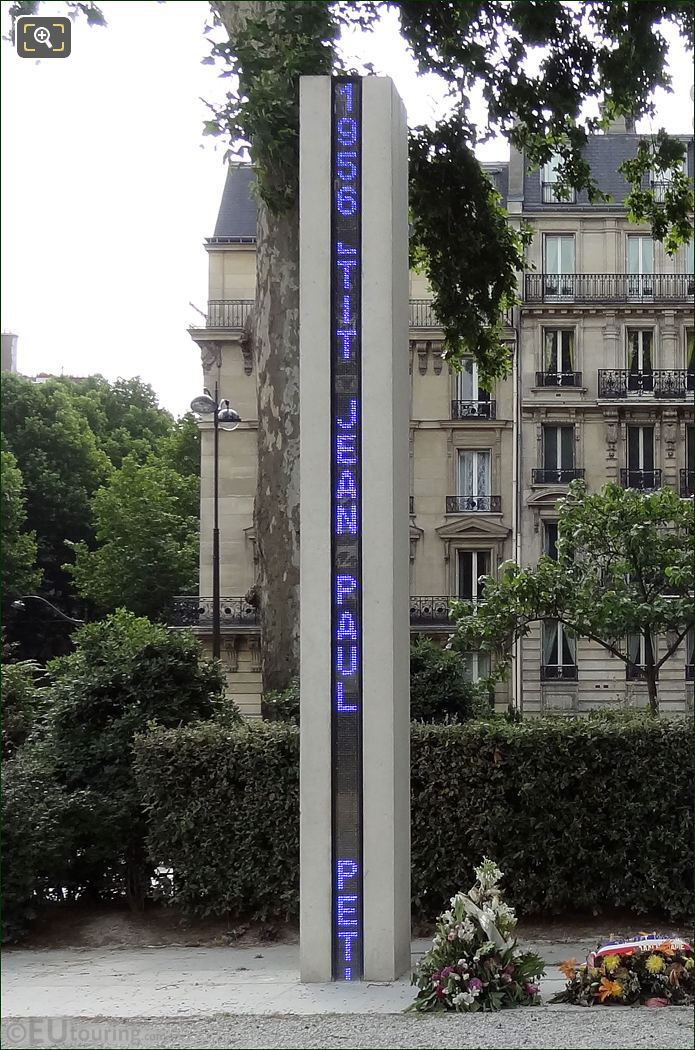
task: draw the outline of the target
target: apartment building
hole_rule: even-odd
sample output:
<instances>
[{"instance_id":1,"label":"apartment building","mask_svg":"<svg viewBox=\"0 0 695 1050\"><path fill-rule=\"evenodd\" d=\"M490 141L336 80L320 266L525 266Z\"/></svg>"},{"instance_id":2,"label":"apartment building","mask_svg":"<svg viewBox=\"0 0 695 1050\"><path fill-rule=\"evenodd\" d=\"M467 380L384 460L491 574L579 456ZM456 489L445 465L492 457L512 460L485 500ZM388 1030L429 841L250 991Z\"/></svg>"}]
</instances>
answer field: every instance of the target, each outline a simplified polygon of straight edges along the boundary
<instances>
[{"instance_id":1,"label":"apartment building","mask_svg":"<svg viewBox=\"0 0 695 1050\"><path fill-rule=\"evenodd\" d=\"M514 222L528 221L535 232L519 287L521 304L508 315L504 335L514 362L512 375L487 392L481 388L472 357L456 375L441 358L442 336L424 277L413 274L410 280L410 630L444 638L449 631L448 610L452 597L479 598L479 579L510 557L527 566L555 548L558 500L575 477L585 477L591 490L610 480L644 490L670 484L685 498L692 497L695 462L693 440L693 245L669 258L644 228L628 223L623 202L628 188L616 170L621 160L634 154L635 134L623 121L615 121L607 134L590 139L587 154L600 186L614 198L607 204L589 204L584 194L560 201L554 164L530 173L521 154L513 150L509 161L486 165ZM229 690L249 717L260 713L259 628L251 595L256 561L253 510L256 475L256 373L244 328L253 302L255 277L255 207L249 192L251 171L236 165L229 170L214 234L205 242L209 258L209 299L206 326L190 329L201 351L204 385L229 399L244 421L234 433L220 435L221 623ZM497 687L496 702L502 707L511 699L527 716L542 712L581 713L599 704L646 706L646 688L638 673L628 680L624 664L594 644L564 636L561 625L546 624L520 643L509 679ZM212 426L203 422L200 595L178 599L175 622L193 626L209 645L211 618ZM664 665L659 686L663 711L692 709L692 645ZM486 656L471 653L468 672L475 678L487 672ZM692 138L687 137L689 175L693 172ZM625 641L638 654L644 641L636 637Z\"/></svg>"}]
</instances>

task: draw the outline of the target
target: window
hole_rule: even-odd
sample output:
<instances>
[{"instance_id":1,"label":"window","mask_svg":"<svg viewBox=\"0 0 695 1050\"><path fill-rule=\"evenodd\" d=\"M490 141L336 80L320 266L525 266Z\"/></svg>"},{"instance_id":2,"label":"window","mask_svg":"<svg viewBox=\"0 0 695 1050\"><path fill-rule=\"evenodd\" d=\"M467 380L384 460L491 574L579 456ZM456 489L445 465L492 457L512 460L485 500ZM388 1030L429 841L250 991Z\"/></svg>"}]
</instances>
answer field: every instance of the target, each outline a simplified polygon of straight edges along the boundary
<instances>
[{"instance_id":1,"label":"window","mask_svg":"<svg viewBox=\"0 0 695 1050\"><path fill-rule=\"evenodd\" d=\"M463 659L463 669L464 679L468 681L475 682L482 678L488 677L490 673L490 653L478 651L464 654Z\"/></svg>"},{"instance_id":2,"label":"window","mask_svg":"<svg viewBox=\"0 0 695 1050\"><path fill-rule=\"evenodd\" d=\"M673 181L673 172L670 170L661 170L653 169L650 175L650 187L654 194L655 201L662 202L665 200L666 192ZM686 170L686 161L683 157L678 164L680 168L685 174Z\"/></svg>"},{"instance_id":3,"label":"window","mask_svg":"<svg viewBox=\"0 0 695 1050\"><path fill-rule=\"evenodd\" d=\"M651 657L651 661L654 662L654 653L651 638L647 644L647 639L643 632L637 632L632 634L628 635L627 644L627 654L630 662L626 665L626 676L628 680L639 680L644 678L644 670L646 665L649 651Z\"/></svg>"},{"instance_id":4,"label":"window","mask_svg":"<svg viewBox=\"0 0 695 1050\"><path fill-rule=\"evenodd\" d=\"M575 270L575 247L573 235L546 235L544 241L544 270L545 292L547 296L569 297L573 296L573 277Z\"/></svg>"},{"instance_id":5,"label":"window","mask_svg":"<svg viewBox=\"0 0 695 1050\"><path fill-rule=\"evenodd\" d=\"M695 331L689 328L686 333L686 360L687 378L686 376L687 388L690 391L695 390Z\"/></svg>"},{"instance_id":6,"label":"window","mask_svg":"<svg viewBox=\"0 0 695 1050\"><path fill-rule=\"evenodd\" d=\"M654 251L652 238L644 235L628 235L627 242L628 295L632 298L648 297L653 295L653 282L652 277L653 271Z\"/></svg>"},{"instance_id":7,"label":"window","mask_svg":"<svg viewBox=\"0 0 695 1050\"><path fill-rule=\"evenodd\" d=\"M557 185L559 181L558 168L561 162L561 158L557 157L553 157L541 168L541 179L542 203L575 203L575 188L569 188L561 198L558 194Z\"/></svg>"},{"instance_id":8,"label":"window","mask_svg":"<svg viewBox=\"0 0 695 1050\"><path fill-rule=\"evenodd\" d=\"M458 490L460 509L465 510L485 509L490 500L490 451L467 450L459 452L458 467Z\"/></svg>"},{"instance_id":9,"label":"window","mask_svg":"<svg viewBox=\"0 0 695 1050\"><path fill-rule=\"evenodd\" d=\"M490 574L490 550L480 551L458 551L458 593L459 597L476 603L483 596L484 584L481 578Z\"/></svg>"},{"instance_id":10,"label":"window","mask_svg":"<svg viewBox=\"0 0 695 1050\"><path fill-rule=\"evenodd\" d=\"M653 366L653 334L652 330L632 329L627 329L627 358L628 372L627 387L628 393L632 392L653 391L654 387Z\"/></svg>"},{"instance_id":11,"label":"window","mask_svg":"<svg viewBox=\"0 0 695 1050\"><path fill-rule=\"evenodd\" d=\"M456 400L454 405L453 418L458 419L470 417L494 418L493 414L494 410L490 401L490 394L479 387L477 362L473 358L468 356L463 358L462 371L456 376Z\"/></svg>"},{"instance_id":12,"label":"window","mask_svg":"<svg viewBox=\"0 0 695 1050\"><path fill-rule=\"evenodd\" d=\"M685 272L692 279L695 273L695 241L692 237L689 242L687 242L685 249Z\"/></svg>"},{"instance_id":13,"label":"window","mask_svg":"<svg viewBox=\"0 0 695 1050\"><path fill-rule=\"evenodd\" d=\"M543 426L543 451L544 461L543 466L546 471L555 471L570 470L574 468L574 426Z\"/></svg>"},{"instance_id":14,"label":"window","mask_svg":"<svg viewBox=\"0 0 695 1050\"><path fill-rule=\"evenodd\" d=\"M554 386L575 386L574 359L574 329L544 329L543 336L543 385Z\"/></svg>"},{"instance_id":15,"label":"window","mask_svg":"<svg viewBox=\"0 0 695 1050\"><path fill-rule=\"evenodd\" d=\"M576 646L574 637L570 634L564 624L553 620L543 621L542 641L543 645L543 661L541 669L541 680L568 679L576 679L577 675L576 664Z\"/></svg>"},{"instance_id":16,"label":"window","mask_svg":"<svg viewBox=\"0 0 695 1050\"><path fill-rule=\"evenodd\" d=\"M627 427L627 468L624 479L627 487L645 490L659 487L661 471L654 468L654 426L636 426Z\"/></svg>"},{"instance_id":17,"label":"window","mask_svg":"<svg viewBox=\"0 0 695 1050\"><path fill-rule=\"evenodd\" d=\"M543 545L543 553L554 560L558 560L558 551L557 547L558 539L558 527L557 522L547 522L544 524Z\"/></svg>"}]
</instances>

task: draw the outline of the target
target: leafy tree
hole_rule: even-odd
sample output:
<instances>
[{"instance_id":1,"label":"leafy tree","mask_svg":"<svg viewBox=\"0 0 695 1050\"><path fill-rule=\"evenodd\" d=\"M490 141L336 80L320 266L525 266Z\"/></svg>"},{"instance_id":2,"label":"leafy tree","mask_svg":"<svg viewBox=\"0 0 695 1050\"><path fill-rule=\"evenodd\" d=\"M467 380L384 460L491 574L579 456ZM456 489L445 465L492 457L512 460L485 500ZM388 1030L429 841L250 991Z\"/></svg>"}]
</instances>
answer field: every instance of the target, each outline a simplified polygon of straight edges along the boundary
<instances>
[{"instance_id":1,"label":"leafy tree","mask_svg":"<svg viewBox=\"0 0 695 1050\"><path fill-rule=\"evenodd\" d=\"M35 533L26 531L26 500L22 475L15 457L10 451L1 450L0 455L0 522L2 549L2 598L6 604L21 595L34 590L38 587L41 579L41 571L36 567L37 549Z\"/></svg>"},{"instance_id":2,"label":"leafy tree","mask_svg":"<svg viewBox=\"0 0 695 1050\"><path fill-rule=\"evenodd\" d=\"M74 653L51 662L46 744L54 764L57 780L73 803L68 829L76 844L65 885L98 894L126 892L131 905L141 905L148 887L149 867L145 858L144 839L146 825L132 771L132 746L135 735L155 726L174 727L211 718L221 711L236 713L231 701L221 699L224 679L219 664L207 663L195 638L187 632L171 632L121 609L106 619L79 629Z\"/></svg>"},{"instance_id":3,"label":"leafy tree","mask_svg":"<svg viewBox=\"0 0 695 1050\"><path fill-rule=\"evenodd\" d=\"M6 446L15 456L24 480L26 496L26 523L28 531L36 533L38 567L43 573L43 588L60 602L69 594L69 581L62 567L66 552L64 541L92 543L94 536L91 520L90 499L96 488L104 482L111 469L108 458L101 449L85 417L77 408L67 385L58 379L36 384L19 375L4 375L2 386L2 430Z\"/></svg>"},{"instance_id":4,"label":"leafy tree","mask_svg":"<svg viewBox=\"0 0 695 1050\"><path fill-rule=\"evenodd\" d=\"M120 379L110 382L98 374L76 380L62 378L58 381L69 387L76 407L86 418L99 446L103 450L114 467L121 467L124 457L135 455L144 460L169 434L174 424L171 414L159 406L154 389L138 378Z\"/></svg>"},{"instance_id":5,"label":"leafy tree","mask_svg":"<svg viewBox=\"0 0 695 1050\"><path fill-rule=\"evenodd\" d=\"M490 713L489 690L486 682L472 682L467 676L464 658L457 652L442 648L438 643L428 638L418 638L410 647L410 708L412 720L433 723L448 721L464 721L476 716Z\"/></svg>"},{"instance_id":6,"label":"leafy tree","mask_svg":"<svg viewBox=\"0 0 695 1050\"><path fill-rule=\"evenodd\" d=\"M0 667L0 675L2 702L2 749L3 759L8 759L26 742L37 723L43 710L43 695L40 688L40 677L43 672L39 665L33 661L19 661L12 664L7 658L10 653L3 653L3 661Z\"/></svg>"},{"instance_id":7,"label":"leafy tree","mask_svg":"<svg viewBox=\"0 0 695 1050\"><path fill-rule=\"evenodd\" d=\"M159 440L155 451L164 463L182 476L200 478L200 432L198 424L192 413L188 413L173 423L164 437Z\"/></svg>"},{"instance_id":8,"label":"leafy tree","mask_svg":"<svg viewBox=\"0 0 695 1050\"><path fill-rule=\"evenodd\" d=\"M199 522L198 481L196 477L184 477L157 457L151 456L145 464L139 464L134 456L127 456L123 464L95 494L91 503L98 546L91 550L85 542L74 544L75 562L66 567L80 595L102 611L109 611L122 606L137 614L158 619L174 594L194 590L197 583Z\"/></svg>"},{"instance_id":9,"label":"leafy tree","mask_svg":"<svg viewBox=\"0 0 695 1050\"><path fill-rule=\"evenodd\" d=\"M508 660L515 640L528 634L531 624L546 621L560 621L573 635L593 640L646 680L651 714L658 714L658 672L673 655L693 628L693 518L692 505L667 488L648 494L608 483L601 492L589 494L583 480L571 484L568 497L558 503L558 560L542 555L536 568L526 570L509 561L500 566L499 579L486 579L485 598L474 611L467 603L458 603L456 631L451 645L461 651L478 648L496 653L501 671ZM626 639L641 634L644 638L644 666ZM657 638L662 638L661 656L657 649Z\"/></svg>"}]
</instances>

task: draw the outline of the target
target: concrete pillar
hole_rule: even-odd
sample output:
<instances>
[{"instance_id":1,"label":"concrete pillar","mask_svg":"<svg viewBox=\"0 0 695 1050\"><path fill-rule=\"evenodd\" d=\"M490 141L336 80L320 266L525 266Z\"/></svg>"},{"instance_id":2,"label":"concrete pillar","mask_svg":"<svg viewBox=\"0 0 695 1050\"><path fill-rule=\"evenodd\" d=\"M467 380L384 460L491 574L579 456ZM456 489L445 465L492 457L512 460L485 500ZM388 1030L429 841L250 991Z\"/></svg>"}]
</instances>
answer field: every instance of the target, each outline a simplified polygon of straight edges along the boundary
<instances>
[{"instance_id":1,"label":"concrete pillar","mask_svg":"<svg viewBox=\"0 0 695 1050\"><path fill-rule=\"evenodd\" d=\"M332 129L336 133L330 77L302 78L300 90L300 233L301 557L300 961L302 981L395 979L408 969L410 953L408 519L407 170L405 112L390 79L368 77L361 82L361 105L343 129L359 128L359 142L343 142L359 171L354 186L347 181L341 215L351 214L353 190L360 227L348 241L332 195L341 181L331 155ZM353 408L359 432L351 468L357 493L359 527L345 538L335 524L336 451L336 418L346 422ZM354 651L360 664L355 674L345 678L345 660L336 660L336 601L332 599L341 552L351 558L357 542L360 556L348 564L356 595L345 622L354 626ZM358 261L343 272L359 275L354 287L346 277L347 316L341 342L348 371L361 356L361 371L337 382L330 363L336 359L336 285L330 278L341 253ZM333 844L341 840L341 822L359 821L355 859L341 859ZM346 791L343 775L353 761L360 784ZM354 957L336 955L341 944L355 944Z\"/></svg>"}]
</instances>

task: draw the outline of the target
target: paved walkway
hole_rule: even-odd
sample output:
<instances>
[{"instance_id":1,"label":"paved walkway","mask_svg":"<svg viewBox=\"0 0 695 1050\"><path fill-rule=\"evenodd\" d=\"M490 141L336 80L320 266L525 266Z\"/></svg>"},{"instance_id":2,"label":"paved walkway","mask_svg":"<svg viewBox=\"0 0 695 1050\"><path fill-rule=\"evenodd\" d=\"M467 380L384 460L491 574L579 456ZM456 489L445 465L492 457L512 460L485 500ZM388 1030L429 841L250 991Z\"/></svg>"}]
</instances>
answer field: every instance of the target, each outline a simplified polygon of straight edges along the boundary
<instances>
[{"instance_id":1,"label":"paved walkway","mask_svg":"<svg viewBox=\"0 0 695 1050\"><path fill-rule=\"evenodd\" d=\"M5 951L2 961L3 1048L84 1047L116 1046L120 1048L171 1047L298 1047L433 1047L640 1048L692 1047L692 1026L689 1010L585 1009L560 1005L518 1010L495 1016L402 1016L414 996L408 978L389 984L374 983L307 985L299 983L297 944L243 948L154 948L146 949ZM583 958L594 943L534 943L548 965L541 992L546 1002L565 982L556 964L567 957ZM414 965L431 942L417 940L413 945Z\"/></svg>"}]
</instances>

